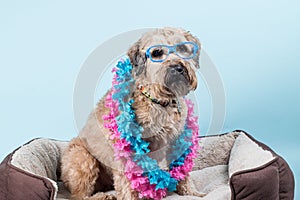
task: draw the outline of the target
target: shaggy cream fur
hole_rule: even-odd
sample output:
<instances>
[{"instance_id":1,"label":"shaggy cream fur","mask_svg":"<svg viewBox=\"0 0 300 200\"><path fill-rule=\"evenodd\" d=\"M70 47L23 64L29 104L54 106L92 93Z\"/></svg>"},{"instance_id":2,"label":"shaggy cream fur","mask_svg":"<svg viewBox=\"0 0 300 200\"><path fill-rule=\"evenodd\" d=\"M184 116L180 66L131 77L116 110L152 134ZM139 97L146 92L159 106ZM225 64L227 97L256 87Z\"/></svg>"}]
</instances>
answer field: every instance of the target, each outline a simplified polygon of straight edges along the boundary
<instances>
[{"instance_id":1,"label":"shaggy cream fur","mask_svg":"<svg viewBox=\"0 0 300 200\"><path fill-rule=\"evenodd\" d=\"M199 67L199 58L201 45L198 39L189 32L182 29L174 28L161 28L146 33L134 44L128 50L127 54L133 67L131 74L136 84L129 89L129 98L135 101L132 105L137 123L143 128L142 137L149 145L150 152L148 155L157 160L161 168L168 168L168 163L165 162L167 156L170 152L168 147L181 133L184 129L187 117L187 107L184 98L189 92L195 90L197 86L197 80L196 71ZM138 200L138 193L130 187L130 183L124 173L124 167L125 160L115 161L114 156L113 142L110 138L109 130L104 125L103 116L108 114L109 110L105 105L106 94L102 98L90 115L86 124L77 137L72 140L62 157L62 179L71 192L73 199L92 199L96 192L106 192L105 188L114 187L117 193L116 197L121 200ZM149 47L159 44L172 45L187 41L195 43L198 47L194 57L190 59L184 59L174 53L169 54L167 58L162 62L153 62L146 57L145 53ZM204 196L192 190L192 181L188 180L190 176L186 176L185 179L179 182L176 190L178 194ZM153 102L144 95L137 89L141 84L151 96L159 100L159 104ZM102 195L97 195L98 200L102 200L112 198L104 194ZM187 52L193 52L193 48L185 46ZM102 188L97 187L100 184ZM82 166L89 166L89 168Z\"/></svg>"}]
</instances>

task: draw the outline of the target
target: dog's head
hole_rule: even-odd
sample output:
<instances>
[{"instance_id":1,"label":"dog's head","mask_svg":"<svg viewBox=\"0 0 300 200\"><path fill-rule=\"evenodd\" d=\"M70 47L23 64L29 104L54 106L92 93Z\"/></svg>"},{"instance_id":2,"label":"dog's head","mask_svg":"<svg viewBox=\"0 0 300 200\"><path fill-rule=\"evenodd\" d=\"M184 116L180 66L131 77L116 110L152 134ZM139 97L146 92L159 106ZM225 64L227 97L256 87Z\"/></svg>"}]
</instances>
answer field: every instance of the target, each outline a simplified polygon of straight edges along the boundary
<instances>
[{"instance_id":1,"label":"dog's head","mask_svg":"<svg viewBox=\"0 0 300 200\"><path fill-rule=\"evenodd\" d=\"M199 40L183 29L171 28L163 28L162 29L158 29L146 33L128 50L128 55L133 66L133 76L135 79L137 84L146 85L155 85L155 87L159 88L158 92L164 95L181 97L187 95L191 90L195 90L197 86L196 70L199 68L199 64L200 44Z\"/></svg>"}]
</instances>

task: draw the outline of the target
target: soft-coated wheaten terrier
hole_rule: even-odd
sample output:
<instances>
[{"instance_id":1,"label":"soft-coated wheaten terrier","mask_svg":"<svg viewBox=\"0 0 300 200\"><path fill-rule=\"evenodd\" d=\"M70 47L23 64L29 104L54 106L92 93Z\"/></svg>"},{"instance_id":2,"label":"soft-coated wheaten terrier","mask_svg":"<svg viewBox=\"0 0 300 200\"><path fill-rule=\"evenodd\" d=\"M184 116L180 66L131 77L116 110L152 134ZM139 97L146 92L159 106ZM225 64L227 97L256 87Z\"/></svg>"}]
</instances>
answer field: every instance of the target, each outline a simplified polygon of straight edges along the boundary
<instances>
[{"instance_id":1,"label":"soft-coated wheaten terrier","mask_svg":"<svg viewBox=\"0 0 300 200\"><path fill-rule=\"evenodd\" d=\"M161 168L166 166L163 158L168 151L163 151L170 141L178 136L184 128L187 115L187 107L183 97L191 91L196 89L197 85L196 71L199 67L199 61L200 45L199 40L183 29L171 28L163 28L151 31L145 34L129 49L127 54L133 67L132 72L132 76L137 87L132 87L130 93L131 97L134 101L133 106L136 116L136 120L143 128L143 139L151 144L149 146L151 157L157 159ZM104 127L104 121L101 116L109 113L109 109L105 105L105 97L103 97L92 112L85 126L77 137L70 142L62 157L62 180L71 193L71 199L116 199L114 195L102 193L115 188L117 199L123 200L134 200L139 199L139 195L135 190L131 189L130 183L123 172L123 161L114 159L114 151L111 140L109 138L108 129ZM177 185L177 193L183 195L191 195L202 196L195 191L191 181L187 177Z\"/></svg>"}]
</instances>

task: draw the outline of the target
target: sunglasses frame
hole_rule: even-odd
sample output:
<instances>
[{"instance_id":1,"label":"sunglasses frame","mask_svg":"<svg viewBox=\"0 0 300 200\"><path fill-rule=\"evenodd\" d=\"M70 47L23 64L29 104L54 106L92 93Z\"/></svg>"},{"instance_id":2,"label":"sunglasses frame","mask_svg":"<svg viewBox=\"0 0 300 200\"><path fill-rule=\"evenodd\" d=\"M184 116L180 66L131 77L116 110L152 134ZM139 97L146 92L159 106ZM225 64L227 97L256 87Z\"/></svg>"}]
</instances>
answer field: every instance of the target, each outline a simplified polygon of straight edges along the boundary
<instances>
[{"instance_id":1,"label":"sunglasses frame","mask_svg":"<svg viewBox=\"0 0 300 200\"><path fill-rule=\"evenodd\" d=\"M162 62L167 59L170 54L173 53L174 53L179 57L183 59L190 59L194 58L197 53L199 49L198 45L196 43L192 42L182 42L173 46L165 45L163 44L150 46L145 53L147 58L151 58L149 59L153 62ZM178 54L176 50L177 46L182 45L184 44L192 44L194 46L194 50L193 55L192 55L189 57L183 57ZM164 47L168 48L168 52L167 56L163 59L159 60L154 60L151 55L150 50L156 47Z\"/></svg>"}]
</instances>

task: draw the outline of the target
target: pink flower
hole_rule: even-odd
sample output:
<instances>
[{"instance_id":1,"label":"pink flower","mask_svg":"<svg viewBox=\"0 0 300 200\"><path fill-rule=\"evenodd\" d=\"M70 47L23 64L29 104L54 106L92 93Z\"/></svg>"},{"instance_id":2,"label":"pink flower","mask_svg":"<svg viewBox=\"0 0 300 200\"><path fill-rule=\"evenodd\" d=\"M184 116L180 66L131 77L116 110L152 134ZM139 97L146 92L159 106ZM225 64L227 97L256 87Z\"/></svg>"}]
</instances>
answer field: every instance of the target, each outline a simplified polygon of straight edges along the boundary
<instances>
[{"instance_id":1,"label":"pink flower","mask_svg":"<svg viewBox=\"0 0 300 200\"><path fill-rule=\"evenodd\" d=\"M114 141L113 148L114 146L114 154L116 159L123 159L125 171L125 175L131 183L131 188L135 190L139 193L140 198L146 197L147 198L151 198L155 200L160 200L167 195L167 188L161 189L156 190L156 185L150 185L148 178L143 176L143 172L142 168L133 161L131 157L133 153L130 147L132 145L124 139L120 138L120 133L118 130L118 125L115 118L119 115L118 105L118 101L112 100L112 95L118 91L113 87L107 96L105 100L105 106L110 109L109 114L105 115L101 118L106 121L103 126L109 130L110 134L110 139ZM194 110L194 106L191 100L185 99L188 109L187 127L192 130L192 142L191 151L186 157L183 165L181 166L175 167L170 171L170 175L177 180L183 180L192 169L194 164L193 159L196 157L199 146L198 141L199 143L198 133L199 129L198 124L198 117L193 116ZM114 73L112 81L113 85L119 85L118 79L117 70L115 67L112 71Z\"/></svg>"}]
</instances>

